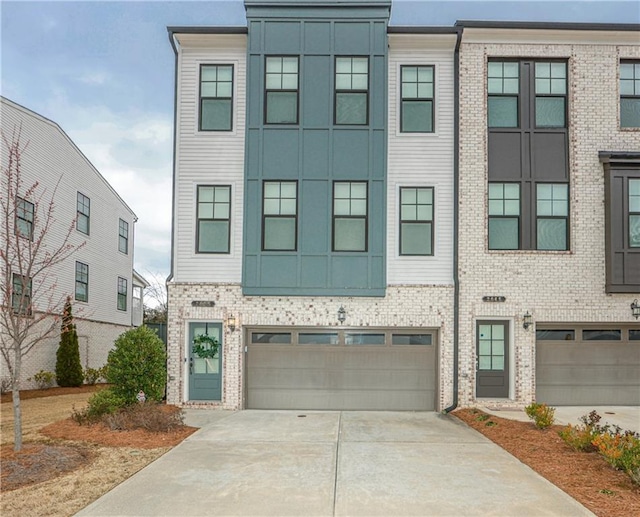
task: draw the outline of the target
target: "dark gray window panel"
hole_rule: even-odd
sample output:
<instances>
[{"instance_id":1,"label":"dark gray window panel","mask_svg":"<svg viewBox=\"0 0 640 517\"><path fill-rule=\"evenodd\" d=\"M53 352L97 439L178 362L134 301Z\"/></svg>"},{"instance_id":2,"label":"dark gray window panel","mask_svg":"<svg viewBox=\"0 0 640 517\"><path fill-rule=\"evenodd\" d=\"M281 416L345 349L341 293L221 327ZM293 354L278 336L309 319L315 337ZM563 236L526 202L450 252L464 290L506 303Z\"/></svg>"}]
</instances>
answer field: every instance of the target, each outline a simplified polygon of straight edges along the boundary
<instances>
[{"instance_id":1,"label":"dark gray window panel","mask_svg":"<svg viewBox=\"0 0 640 517\"><path fill-rule=\"evenodd\" d=\"M15 217L15 232L16 234L31 240L33 239L33 229L35 205L32 203L22 198L18 197L16 198Z\"/></svg>"},{"instance_id":2,"label":"dark gray window panel","mask_svg":"<svg viewBox=\"0 0 640 517\"><path fill-rule=\"evenodd\" d=\"M397 334L393 333L392 336L392 345L433 345L433 334Z\"/></svg>"},{"instance_id":3,"label":"dark gray window panel","mask_svg":"<svg viewBox=\"0 0 640 517\"><path fill-rule=\"evenodd\" d=\"M620 341L622 338L622 331L617 329L584 329L582 332L582 339L585 341L591 341L595 340L600 341Z\"/></svg>"},{"instance_id":4,"label":"dark gray window panel","mask_svg":"<svg viewBox=\"0 0 640 517\"><path fill-rule=\"evenodd\" d=\"M575 340L575 329L536 329L536 341L571 341Z\"/></svg>"},{"instance_id":5,"label":"dark gray window panel","mask_svg":"<svg viewBox=\"0 0 640 517\"><path fill-rule=\"evenodd\" d=\"M640 292L640 246L636 245L638 236L636 191L640 176L640 156L637 162L626 160L619 164L604 158L605 184L605 217L606 271L606 292L620 292L635 293Z\"/></svg>"},{"instance_id":6,"label":"dark gray window panel","mask_svg":"<svg viewBox=\"0 0 640 517\"><path fill-rule=\"evenodd\" d=\"M291 333L282 333L274 332L272 333L262 332L260 333L252 333L251 338L251 343L256 344L291 344Z\"/></svg>"},{"instance_id":7,"label":"dark gray window panel","mask_svg":"<svg viewBox=\"0 0 640 517\"><path fill-rule=\"evenodd\" d=\"M640 127L640 61L621 61L620 66L620 126L623 128L636 128Z\"/></svg>"},{"instance_id":8,"label":"dark gray window panel","mask_svg":"<svg viewBox=\"0 0 640 517\"><path fill-rule=\"evenodd\" d=\"M344 338L345 336L345 345L385 345L385 334L379 333L354 333L346 332Z\"/></svg>"},{"instance_id":9,"label":"dark gray window panel","mask_svg":"<svg viewBox=\"0 0 640 517\"><path fill-rule=\"evenodd\" d=\"M76 228L79 231L89 236L90 230L90 199L86 196L79 192L77 194L77 205Z\"/></svg>"},{"instance_id":10,"label":"dark gray window panel","mask_svg":"<svg viewBox=\"0 0 640 517\"><path fill-rule=\"evenodd\" d=\"M207 64L200 67L200 113L199 130L204 131L232 131L233 93L233 65Z\"/></svg>"},{"instance_id":11,"label":"dark gray window panel","mask_svg":"<svg viewBox=\"0 0 640 517\"><path fill-rule=\"evenodd\" d=\"M231 187L227 185L198 185L197 191L196 236L196 253L230 253L231 202Z\"/></svg>"},{"instance_id":12,"label":"dark gray window panel","mask_svg":"<svg viewBox=\"0 0 640 517\"><path fill-rule=\"evenodd\" d=\"M318 344L337 345L339 344L338 333L298 333L298 344Z\"/></svg>"},{"instance_id":13,"label":"dark gray window panel","mask_svg":"<svg viewBox=\"0 0 640 517\"><path fill-rule=\"evenodd\" d=\"M81 262L76 261L75 274L75 300L84 302L88 302L89 269L88 265Z\"/></svg>"}]
</instances>

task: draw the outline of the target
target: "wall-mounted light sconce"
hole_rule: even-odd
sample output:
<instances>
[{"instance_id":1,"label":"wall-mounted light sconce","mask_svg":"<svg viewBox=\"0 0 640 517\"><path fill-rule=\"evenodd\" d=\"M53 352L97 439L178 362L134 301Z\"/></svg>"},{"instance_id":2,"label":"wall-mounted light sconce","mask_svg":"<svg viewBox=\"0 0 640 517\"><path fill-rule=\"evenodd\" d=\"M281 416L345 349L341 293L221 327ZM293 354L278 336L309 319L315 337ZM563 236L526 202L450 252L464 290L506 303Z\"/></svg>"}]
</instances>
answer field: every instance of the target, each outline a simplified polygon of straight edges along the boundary
<instances>
[{"instance_id":1,"label":"wall-mounted light sconce","mask_svg":"<svg viewBox=\"0 0 640 517\"><path fill-rule=\"evenodd\" d=\"M231 315L227 318L226 322L227 326L231 332L235 331L237 323L236 318L235 316Z\"/></svg>"},{"instance_id":2,"label":"wall-mounted light sconce","mask_svg":"<svg viewBox=\"0 0 640 517\"><path fill-rule=\"evenodd\" d=\"M631 304L632 315L633 315L636 320L640 317L640 305L637 298Z\"/></svg>"},{"instance_id":3,"label":"wall-mounted light sconce","mask_svg":"<svg viewBox=\"0 0 640 517\"><path fill-rule=\"evenodd\" d=\"M338 314L338 320L340 324L343 324L346 318L346 311L343 306L341 306L338 311L337 316Z\"/></svg>"},{"instance_id":4,"label":"wall-mounted light sconce","mask_svg":"<svg viewBox=\"0 0 640 517\"><path fill-rule=\"evenodd\" d=\"M533 318L531 314L530 314L528 310L523 316L523 327L526 331L527 330L533 325Z\"/></svg>"}]
</instances>

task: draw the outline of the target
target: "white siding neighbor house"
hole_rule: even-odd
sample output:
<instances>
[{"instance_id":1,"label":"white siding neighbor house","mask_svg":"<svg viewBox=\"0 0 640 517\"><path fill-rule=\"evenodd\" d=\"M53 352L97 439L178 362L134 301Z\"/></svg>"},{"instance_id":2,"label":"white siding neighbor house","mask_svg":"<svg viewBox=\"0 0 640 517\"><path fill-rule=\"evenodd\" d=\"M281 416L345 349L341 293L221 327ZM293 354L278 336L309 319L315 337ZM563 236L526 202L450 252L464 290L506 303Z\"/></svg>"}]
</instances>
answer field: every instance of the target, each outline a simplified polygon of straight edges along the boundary
<instances>
[{"instance_id":1,"label":"white siding neighbor house","mask_svg":"<svg viewBox=\"0 0 640 517\"><path fill-rule=\"evenodd\" d=\"M38 193L43 193L45 202L39 206L35 199L30 200L28 192L22 193L27 208L38 207L39 211L26 209L26 219L35 219L34 230L38 231L38 217L42 218L51 198L54 205L54 223L44 239L47 245L54 247L62 243L71 225L70 245L78 246L84 243L73 255L53 269L49 282L53 285L52 298L55 302L71 295L73 310L79 341L82 366L96 368L103 366L117 336L132 326L142 324L142 291L147 285L146 281L133 270L135 214L58 125L36 113L0 96L0 112L2 133L10 142L14 135L19 135L21 146L26 146L21 158L22 189L26 189L38 181ZM26 381L40 370L54 371L59 335L55 335L50 339L40 344L22 362L22 387L34 386ZM33 311L46 309L49 300L33 300ZM2 177L2 196L8 196L6 178ZM6 167L7 154L3 143L2 168ZM13 234L16 221L8 221L9 231ZM8 374L3 361L1 377L5 378Z\"/></svg>"}]
</instances>

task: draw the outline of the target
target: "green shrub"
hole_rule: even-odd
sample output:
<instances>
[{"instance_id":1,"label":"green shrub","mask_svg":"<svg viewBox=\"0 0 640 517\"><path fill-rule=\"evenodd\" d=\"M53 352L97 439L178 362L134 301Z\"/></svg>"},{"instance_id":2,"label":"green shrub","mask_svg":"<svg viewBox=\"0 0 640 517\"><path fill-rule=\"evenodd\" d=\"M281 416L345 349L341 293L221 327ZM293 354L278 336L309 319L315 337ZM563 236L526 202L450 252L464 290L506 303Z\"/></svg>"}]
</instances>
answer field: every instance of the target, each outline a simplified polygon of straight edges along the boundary
<instances>
[{"instance_id":1,"label":"green shrub","mask_svg":"<svg viewBox=\"0 0 640 517\"><path fill-rule=\"evenodd\" d=\"M72 414L72 419L82 425L94 423L99 421L106 415L112 414L122 408L126 405L126 401L116 393L110 387L97 392L89 398L87 408L80 410L73 409Z\"/></svg>"},{"instance_id":2,"label":"green shrub","mask_svg":"<svg viewBox=\"0 0 640 517\"><path fill-rule=\"evenodd\" d=\"M84 377L80 360L78 339L75 325L73 323L71 298L67 297L63 313L61 331L61 340L56 355L56 376L58 385L64 387L77 387L82 385Z\"/></svg>"},{"instance_id":3,"label":"green shrub","mask_svg":"<svg viewBox=\"0 0 640 517\"><path fill-rule=\"evenodd\" d=\"M108 356L106 377L107 381L113 385L111 389L121 398L128 403L133 403L137 401L136 395L141 389L145 394L148 401L159 401L163 399L166 380L166 356L164 344L154 331L144 326L130 330L120 335L115 342L115 348L110 351Z\"/></svg>"},{"instance_id":4,"label":"green shrub","mask_svg":"<svg viewBox=\"0 0 640 517\"><path fill-rule=\"evenodd\" d=\"M94 385L100 380L105 378L105 367L100 368L96 369L88 367L84 372L84 380L86 384L90 385Z\"/></svg>"},{"instance_id":5,"label":"green shrub","mask_svg":"<svg viewBox=\"0 0 640 517\"><path fill-rule=\"evenodd\" d=\"M546 404L532 403L525 408L525 411L529 418L533 420L537 429L545 429L551 426L554 422L555 408L547 406Z\"/></svg>"},{"instance_id":6,"label":"green shrub","mask_svg":"<svg viewBox=\"0 0 640 517\"><path fill-rule=\"evenodd\" d=\"M614 468L621 470L627 473L635 483L640 484L640 436L636 433L629 431L621 433L619 428L616 428L612 431L600 433L593 439L592 444Z\"/></svg>"},{"instance_id":7,"label":"green shrub","mask_svg":"<svg viewBox=\"0 0 640 517\"><path fill-rule=\"evenodd\" d=\"M590 452L597 449L592 442L599 435L610 431L610 425L600 426L601 416L595 410L579 418L583 425L573 426L569 424L559 432L560 437L569 445L576 450Z\"/></svg>"},{"instance_id":8,"label":"green shrub","mask_svg":"<svg viewBox=\"0 0 640 517\"><path fill-rule=\"evenodd\" d=\"M39 389L47 389L53 386L56 381L56 376L53 372L41 370L38 373L34 374L34 377L27 379L35 381Z\"/></svg>"}]
</instances>

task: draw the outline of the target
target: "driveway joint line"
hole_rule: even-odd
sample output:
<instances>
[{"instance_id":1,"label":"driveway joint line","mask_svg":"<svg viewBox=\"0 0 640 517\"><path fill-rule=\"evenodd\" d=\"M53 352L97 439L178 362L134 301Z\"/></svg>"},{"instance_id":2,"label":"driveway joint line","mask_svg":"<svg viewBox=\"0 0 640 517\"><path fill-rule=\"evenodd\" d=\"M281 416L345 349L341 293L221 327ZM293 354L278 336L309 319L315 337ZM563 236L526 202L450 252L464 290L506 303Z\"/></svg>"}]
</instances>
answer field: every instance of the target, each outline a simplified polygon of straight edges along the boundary
<instances>
[{"instance_id":1,"label":"driveway joint line","mask_svg":"<svg viewBox=\"0 0 640 517\"><path fill-rule=\"evenodd\" d=\"M333 508L332 515L335 517L336 513L337 494L338 478L339 454L340 447L341 443L341 435L342 417L343 413L341 410L339 413L338 429L336 443L335 465L334 486Z\"/></svg>"}]
</instances>

